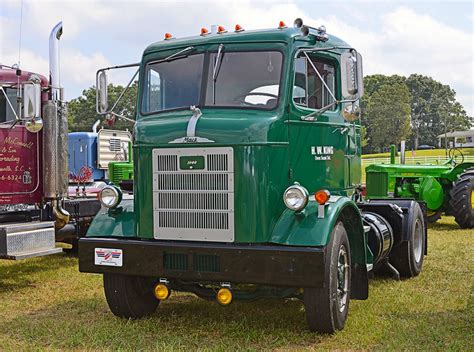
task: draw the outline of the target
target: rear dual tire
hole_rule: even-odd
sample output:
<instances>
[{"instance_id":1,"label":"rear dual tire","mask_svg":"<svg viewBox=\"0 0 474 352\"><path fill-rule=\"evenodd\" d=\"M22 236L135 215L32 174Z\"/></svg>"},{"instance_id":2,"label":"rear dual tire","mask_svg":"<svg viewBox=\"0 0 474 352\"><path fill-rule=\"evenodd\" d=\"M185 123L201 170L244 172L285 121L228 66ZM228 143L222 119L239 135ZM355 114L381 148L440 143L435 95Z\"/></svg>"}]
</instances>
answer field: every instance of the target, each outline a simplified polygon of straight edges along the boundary
<instances>
[{"instance_id":1,"label":"rear dual tire","mask_svg":"<svg viewBox=\"0 0 474 352\"><path fill-rule=\"evenodd\" d=\"M401 277L408 278L416 276L420 273L422 268L424 255L426 251L426 247L425 224L422 210L418 203L416 203L410 218L411 223L410 232L408 235L408 241L404 241L397 247L393 249L390 255L390 262L398 271Z\"/></svg>"}]
</instances>

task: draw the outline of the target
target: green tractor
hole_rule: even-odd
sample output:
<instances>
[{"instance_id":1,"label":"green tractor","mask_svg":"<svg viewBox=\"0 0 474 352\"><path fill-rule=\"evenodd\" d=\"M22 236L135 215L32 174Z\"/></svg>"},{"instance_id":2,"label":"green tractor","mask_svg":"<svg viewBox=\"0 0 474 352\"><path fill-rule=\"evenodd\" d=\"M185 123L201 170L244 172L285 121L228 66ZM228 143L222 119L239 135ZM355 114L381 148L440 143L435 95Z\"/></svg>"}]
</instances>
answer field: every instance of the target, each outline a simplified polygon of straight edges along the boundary
<instances>
[{"instance_id":1,"label":"green tractor","mask_svg":"<svg viewBox=\"0 0 474 352\"><path fill-rule=\"evenodd\" d=\"M428 222L435 222L440 218L442 213L453 215L461 228L474 228L474 162L464 162L464 156L459 149L450 149L449 158L444 164L437 165L417 164L409 165L404 163L402 151L400 164L395 164L395 147L391 146L391 163L370 165L366 167L366 199L395 198L409 198L426 203Z\"/></svg>"}]
</instances>

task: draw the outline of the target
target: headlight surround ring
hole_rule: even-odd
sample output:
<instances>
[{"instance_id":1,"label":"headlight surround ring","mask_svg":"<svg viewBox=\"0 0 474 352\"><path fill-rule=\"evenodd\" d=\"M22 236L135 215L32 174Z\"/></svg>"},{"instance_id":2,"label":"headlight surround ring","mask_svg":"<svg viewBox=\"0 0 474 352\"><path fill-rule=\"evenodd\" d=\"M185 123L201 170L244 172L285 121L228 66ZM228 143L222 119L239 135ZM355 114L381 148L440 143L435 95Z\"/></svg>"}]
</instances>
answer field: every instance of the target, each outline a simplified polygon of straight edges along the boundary
<instances>
[{"instance_id":1,"label":"headlight surround ring","mask_svg":"<svg viewBox=\"0 0 474 352\"><path fill-rule=\"evenodd\" d=\"M285 191L283 195L283 200L287 208L296 212L298 212L304 209L308 203L309 197L309 193L306 188L298 184L294 184L296 185L289 186Z\"/></svg>"},{"instance_id":2,"label":"headlight surround ring","mask_svg":"<svg viewBox=\"0 0 474 352\"><path fill-rule=\"evenodd\" d=\"M122 192L118 187L111 185L107 185L100 191L99 196L99 200L102 206L103 206L110 209L113 208L117 207L120 203L122 199Z\"/></svg>"}]
</instances>

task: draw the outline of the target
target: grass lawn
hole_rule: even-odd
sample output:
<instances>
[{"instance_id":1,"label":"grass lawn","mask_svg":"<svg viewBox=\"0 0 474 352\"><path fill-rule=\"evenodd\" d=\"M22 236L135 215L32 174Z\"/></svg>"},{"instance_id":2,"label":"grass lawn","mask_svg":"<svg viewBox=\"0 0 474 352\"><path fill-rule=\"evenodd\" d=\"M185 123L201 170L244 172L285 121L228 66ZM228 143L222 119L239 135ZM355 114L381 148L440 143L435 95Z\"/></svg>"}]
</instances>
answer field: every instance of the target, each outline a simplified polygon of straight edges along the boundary
<instances>
[{"instance_id":1,"label":"grass lawn","mask_svg":"<svg viewBox=\"0 0 474 352\"><path fill-rule=\"evenodd\" d=\"M446 217L429 229L429 254L425 259L424 269L419 277L401 282L379 278L370 281L370 298L366 301L352 301L346 329L331 336L318 335L307 331L302 303L295 300L262 300L246 303L237 302L223 309L216 303L201 300L192 295L178 294L164 302L151 318L138 321L127 321L114 317L109 311L103 294L101 276L91 274L80 274L77 270L77 259L61 255L15 262L0 261L0 350L74 349L99 350L133 349L185 349L249 350L262 349L355 349L386 350L417 349L434 351L455 350L474 351L474 321L473 270L474 231L459 229L451 217Z\"/></svg>"}]
</instances>

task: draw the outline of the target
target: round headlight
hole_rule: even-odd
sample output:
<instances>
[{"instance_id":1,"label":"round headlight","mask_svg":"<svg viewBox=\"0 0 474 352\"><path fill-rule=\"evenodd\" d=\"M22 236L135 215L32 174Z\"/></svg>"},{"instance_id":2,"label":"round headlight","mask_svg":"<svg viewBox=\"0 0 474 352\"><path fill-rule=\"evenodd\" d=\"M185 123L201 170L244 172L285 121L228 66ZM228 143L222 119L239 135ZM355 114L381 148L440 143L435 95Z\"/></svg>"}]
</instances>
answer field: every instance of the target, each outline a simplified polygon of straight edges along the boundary
<instances>
[{"instance_id":1,"label":"round headlight","mask_svg":"<svg viewBox=\"0 0 474 352\"><path fill-rule=\"evenodd\" d=\"M283 197L284 202L287 208L294 211L299 211L305 208L308 202L309 193L305 188L299 185L292 185L285 190Z\"/></svg>"},{"instance_id":2,"label":"round headlight","mask_svg":"<svg viewBox=\"0 0 474 352\"><path fill-rule=\"evenodd\" d=\"M121 202L122 198L122 193L120 189L114 186L109 185L105 187L100 191L99 195L99 199L102 205L107 208L113 208L115 207Z\"/></svg>"}]
</instances>

